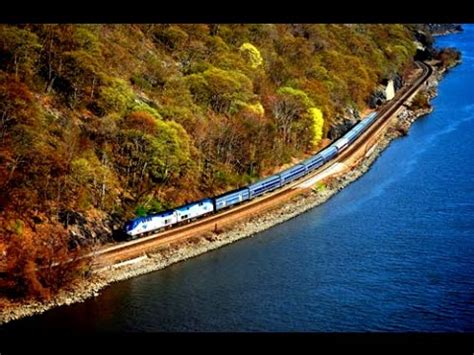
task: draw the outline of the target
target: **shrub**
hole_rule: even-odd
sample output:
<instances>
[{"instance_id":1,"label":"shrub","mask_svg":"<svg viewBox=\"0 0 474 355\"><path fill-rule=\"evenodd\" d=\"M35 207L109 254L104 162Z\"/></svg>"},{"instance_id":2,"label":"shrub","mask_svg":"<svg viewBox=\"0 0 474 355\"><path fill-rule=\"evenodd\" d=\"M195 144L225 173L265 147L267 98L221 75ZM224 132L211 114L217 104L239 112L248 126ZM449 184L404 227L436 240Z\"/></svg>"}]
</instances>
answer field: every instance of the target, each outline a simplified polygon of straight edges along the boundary
<instances>
[{"instance_id":1,"label":"shrub","mask_svg":"<svg viewBox=\"0 0 474 355\"><path fill-rule=\"evenodd\" d=\"M411 109L415 110L420 109L425 109L430 107L429 98L426 94L427 93L420 92L416 94L411 103Z\"/></svg>"}]
</instances>

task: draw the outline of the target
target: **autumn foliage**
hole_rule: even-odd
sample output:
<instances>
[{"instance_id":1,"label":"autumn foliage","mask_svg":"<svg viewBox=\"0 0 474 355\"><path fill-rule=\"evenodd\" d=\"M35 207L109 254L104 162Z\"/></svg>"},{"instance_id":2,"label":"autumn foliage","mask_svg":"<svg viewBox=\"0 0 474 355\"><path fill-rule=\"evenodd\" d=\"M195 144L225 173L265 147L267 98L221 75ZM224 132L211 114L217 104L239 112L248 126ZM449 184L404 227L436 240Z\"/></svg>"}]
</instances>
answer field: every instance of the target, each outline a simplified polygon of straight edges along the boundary
<instances>
[{"instance_id":1,"label":"autumn foliage","mask_svg":"<svg viewBox=\"0 0 474 355\"><path fill-rule=\"evenodd\" d=\"M77 278L81 277L88 269L88 262L79 258L81 250L76 247L70 249L68 236L65 227L53 221L45 220L45 216L34 216L30 222L25 222L21 219L11 215L6 215L7 219L3 218L1 221L3 225L2 231L3 241L5 246L3 252L4 259L0 266L0 295L11 297L21 297L28 296L41 299L48 299L61 288L68 285Z\"/></svg>"},{"instance_id":2,"label":"autumn foliage","mask_svg":"<svg viewBox=\"0 0 474 355\"><path fill-rule=\"evenodd\" d=\"M137 215L161 210L247 184L279 167L316 150L330 128L347 113L347 109L362 110L376 85L409 65L415 50L412 31L404 25L279 25L161 24L108 25L30 24L26 25L0 25L0 243L7 266L7 277L2 279L3 286L14 293L46 296L68 281L79 268L52 268L53 260L63 261L73 258L89 240L82 238L81 243L59 219L60 214L69 211L83 215L97 210L122 222Z\"/></svg>"}]
</instances>

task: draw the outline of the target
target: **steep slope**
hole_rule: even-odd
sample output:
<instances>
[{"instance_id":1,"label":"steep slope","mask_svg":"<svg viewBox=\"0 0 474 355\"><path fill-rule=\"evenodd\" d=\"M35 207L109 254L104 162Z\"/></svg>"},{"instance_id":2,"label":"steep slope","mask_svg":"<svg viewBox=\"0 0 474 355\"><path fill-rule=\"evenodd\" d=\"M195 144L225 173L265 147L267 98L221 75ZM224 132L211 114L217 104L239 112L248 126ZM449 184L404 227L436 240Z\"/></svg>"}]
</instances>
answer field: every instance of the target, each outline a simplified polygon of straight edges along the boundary
<instances>
[{"instance_id":1,"label":"steep slope","mask_svg":"<svg viewBox=\"0 0 474 355\"><path fill-rule=\"evenodd\" d=\"M49 260L59 253L66 255L78 245L87 245L97 237L106 240L127 219L136 215L161 210L243 185L317 149L349 128L367 107L371 95L379 84L395 77L399 81L411 66L416 51L414 26L394 25L237 25L163 25L144 25L0 25L0 250L4 255L10 249L10 267L27 268L27 259L34 265L42 258Z\"/></svg>"}]
</instances>

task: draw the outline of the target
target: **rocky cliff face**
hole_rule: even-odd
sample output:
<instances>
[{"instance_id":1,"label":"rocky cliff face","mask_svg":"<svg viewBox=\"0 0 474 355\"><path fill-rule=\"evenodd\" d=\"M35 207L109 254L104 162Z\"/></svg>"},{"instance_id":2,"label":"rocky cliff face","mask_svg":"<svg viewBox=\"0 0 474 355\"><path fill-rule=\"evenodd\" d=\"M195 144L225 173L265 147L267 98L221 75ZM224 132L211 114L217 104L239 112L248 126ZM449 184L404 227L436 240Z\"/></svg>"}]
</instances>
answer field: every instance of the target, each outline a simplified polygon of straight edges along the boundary
<instances>
[{"instance_id":1,"label":"rocky cliff face","mask_svg":"<svg viewBox=\"0 0 474 355\"><path fill-rule=\"evenodd\" d=\"M335 140L339 138L351 129L351 127L357 123L361 118L358 110L348 107L343 116L337 117L333 124L328 131L328 139Z\"/></svg>"},{"instance_id":2,"label":"rocky cliff face","mask_svg":"<svg viewBox=\"0 0 474 355\"><path fill-rule=\"evenodd\" d=\"M125 237L122 232L122 228L124 221L115 215L110 215L96 211L93 213L86 214L70 210L64 210L59 213L59 220L67 229L71 238L69 239L82 246L87 246L96 243L104 243L111 242L115 240L121 240Z\"/></svg>"},{"instance_id":3,"label":"rocky cliff face","mask_svg":"<svg viewBox=\"0 0 474 355\"><path fill-rule=\"evenodd\" d=\"M387 89L389 85L393 85L393 89L395 93L403 86L404 82L403 78L400 74L396 73L396 74L385 80L381 83L374 92L369 99L369 107L373 109L378 107L387 101Z\"/></svg>"},{"instance_id":4,"label":"rocky cliff face","mask_svg":"<svg viewBox=\"0 0 474 355\"><path fill-rule=\"evenodd\" d=\"M463 30L462 26L459 24L427 24L426 27L429 32L434 35L439 35L443 34L452 33L462 32Z\"/></svg>"},{"instance_id":5,"label":"rocky cliff face","mask_svg":"<svg viewBox=\"0 0 474 355\"><path fill-rule=\"evenodd\" d=\"M369 99L369 107L374 109L383 104L386 100L386 94L384 89L383 86L379 86Z\"/></svg>"},{"instance_id":6,"label":"rocky cliff face","mask_svg":"<svg viewBox=\"0 0 474 355\"><path fill-rule=\"evenodd\" d=\"M340 118L340 123L331 127L328 132L328 138L332 140L335 140L339 138L352 128L351 127L357 122L357 119L354 117L349 118L344 117Z\"/></svg>"}]
</instances>

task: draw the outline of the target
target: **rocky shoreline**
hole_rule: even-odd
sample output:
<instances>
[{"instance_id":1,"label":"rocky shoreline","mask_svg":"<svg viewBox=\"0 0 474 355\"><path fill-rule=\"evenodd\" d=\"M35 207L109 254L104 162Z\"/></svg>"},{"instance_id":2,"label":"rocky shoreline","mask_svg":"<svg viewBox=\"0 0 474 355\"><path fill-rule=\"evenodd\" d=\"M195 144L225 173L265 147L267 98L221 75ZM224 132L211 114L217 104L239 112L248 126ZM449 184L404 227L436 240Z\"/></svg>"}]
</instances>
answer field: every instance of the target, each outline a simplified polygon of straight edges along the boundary
<instances>
[{"instance_id":1,"label":"rocky shoreline","mask_svg":"<svg viewBox=\"0 0 474 355\"><path fill-rule=\"evenodd\" d=\"M370 167L384 149L389 145L390 141L407 133L410 126L416 119L431 112L432 108L413 111L405 105L403 109L393 120L369 154L353 169L342 176L330 179L323 189L315 189L309 192L297 196L287 203L263 214L234 225L216 233L209 233L189 239L164 250L148 254L134 260L101 270L86 281L78 281L67 289L61 290L52 300L47 303L32 301L17 303L6 301L1 304L0 325L14 320L40 313L55 307L83 301L91 297L98 296L100 290L114 282L120 281L161 269L173 264L221 247L241 239L249 237L286 221L308 210L325 202L343 188L363 175ZM436 96L438 82L446 70L435 70L434 74L428 80L428 86L425 90L430 100Z\"/></svg>"}]
</instances>

